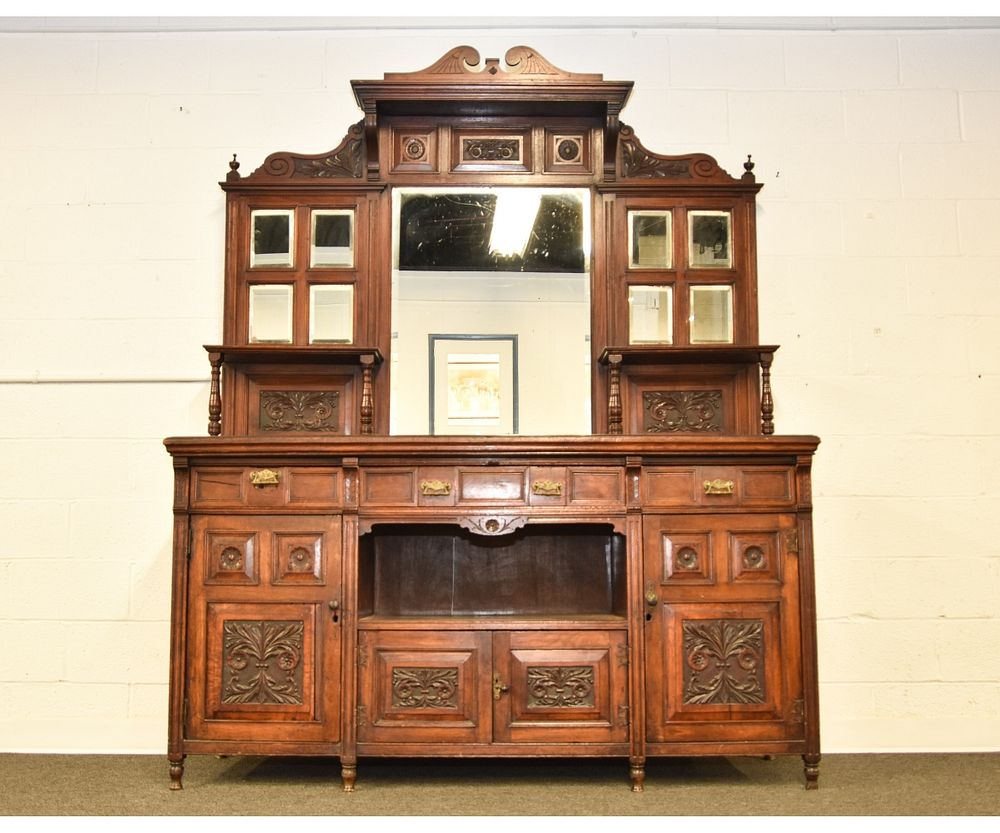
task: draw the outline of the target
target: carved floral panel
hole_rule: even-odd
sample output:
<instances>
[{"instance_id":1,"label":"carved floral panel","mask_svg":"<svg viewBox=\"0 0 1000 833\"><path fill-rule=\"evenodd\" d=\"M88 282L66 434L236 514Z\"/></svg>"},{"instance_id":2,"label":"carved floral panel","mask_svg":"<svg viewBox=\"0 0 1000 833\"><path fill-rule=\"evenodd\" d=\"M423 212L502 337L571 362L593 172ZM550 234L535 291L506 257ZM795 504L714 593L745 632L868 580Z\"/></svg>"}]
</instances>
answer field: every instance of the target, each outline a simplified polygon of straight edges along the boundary
<instances>
[{"instance_id":1,"label":"carved floral panel","mask_svg":"<svg viewBox=\"0 0 1000 833\"><path fill-rule=\"evenodd\" d=\"M286 391L270 390L260 392L259 424L262 431L280 431L284 432L307 431L335 432L339 430L339 391Z\"/></svg>"},{"instance_id":2,"label":"carved floral panel","mask_svg":"<svg viewBox=\"0 0 1000 833\"><path fill-rule=\"evenodd\" d=\"M419 709L458 709L458 668L418 667L394 667L391 673L392 707Z\"/></svg>"},{"instance_id":3,"label":"carved floral panel","mask_svg":"<svg viewBox=\"0 0 1000 833\"><path fill-rule=\"evenodd\" d=\"M527 707L566 708L588 706L593 707L595 703L595 673L594 666L528 666L527 671Z\"/></svg>"},{"instance_id":4,"label":"carved floral panel","mask_svg":"<svg viewBox=\"0 0 1000 833\"><path fill-rule=\"evenodd\" d=\"M303 705L303 673L304 623L300 621L260 621L228 620L223 623L223 647L222 702L226 704Z\"/></svg>"},{"instance_id":5,"label":"carved floral panel","mask_svg":"<svg viewBox=\"0 0 1000 833\"><path fill-rule=\"evenodd\" d=\"M643 391L643 420L642 431L649 433L720 433L723 429L722 390L710 391Z\"/></svg>"},{"instance_id":6,"label":"carved floral panel","mask_svg":"<svg viewBox=\"0 0 1000 833\"><path fill-rule=\"evenodd\" d=\"M684 662L683 679L683 703L688 704L704 705L713 704L757 704L765 702L764 671L763 621L758 619L719 619L715 620L685 620L682 625Z\"/></svg>"}]
</instances>

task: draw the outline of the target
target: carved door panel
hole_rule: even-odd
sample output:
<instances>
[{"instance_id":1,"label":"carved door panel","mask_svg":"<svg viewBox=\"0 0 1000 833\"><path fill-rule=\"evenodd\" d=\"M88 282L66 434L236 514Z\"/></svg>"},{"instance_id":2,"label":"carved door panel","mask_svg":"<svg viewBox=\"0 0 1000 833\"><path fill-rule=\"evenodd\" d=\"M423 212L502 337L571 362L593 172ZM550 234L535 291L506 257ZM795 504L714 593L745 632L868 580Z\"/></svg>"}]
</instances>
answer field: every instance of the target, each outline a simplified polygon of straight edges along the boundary
<instances>
[{"instance_id":1,"label":"carved door panel","mask_svg":"<svg viewBox=\"0 0 1000 833\"><path fill-rule=\"evenodd\" d=\"M341 522L339 517L199 516L192 520L191 591L188 608L187 685L186 734L193 739L336 742L340 741L341 666Z\"/></svg>"},{"instance_id":2,"label":"carved door panel","mask_svg":"<svg viewBox=\"0 0 1000 833\"><path fill-rule=\"evenodd\" d=\"M627 644L625 631L550 632L526 631L522 632L499 632L494 635L493 695L494 699L494 740L498 742L555 742L606 743L627 741Z\"/></svg>"},{"instance_id":3,"label":"carved door panel","mask_svg":"<svg viewBox=\"0 0 1000 833\"><path fill-rule=\"evenodd\" d=\"M490 740L490 633L480 632L359 631L359 697L358 742L411 743L484 743Z\"/></svg>"},{"instance_id":4,"label":"carved door panel","mask_svg":"<svg viewBox=\"0 0 1000 833\"><path fill-rule=\"evenodd\" d=\"M796 517L789 515L646 517L644 535L644 565L647 741L658 742L791 739L804 736L799 620Z\"/></svg>"}]
</instances>

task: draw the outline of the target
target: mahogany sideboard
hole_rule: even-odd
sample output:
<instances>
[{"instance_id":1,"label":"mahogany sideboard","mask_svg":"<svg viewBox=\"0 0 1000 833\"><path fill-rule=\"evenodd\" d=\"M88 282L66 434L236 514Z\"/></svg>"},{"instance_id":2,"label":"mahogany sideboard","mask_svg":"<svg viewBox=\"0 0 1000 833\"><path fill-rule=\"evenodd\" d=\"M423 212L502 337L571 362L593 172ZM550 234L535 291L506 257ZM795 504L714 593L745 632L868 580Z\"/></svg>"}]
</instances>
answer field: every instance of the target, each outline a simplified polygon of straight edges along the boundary
<instances>
[{"instance_id":1,"label":"mahogany sideboard","mask_svg":"<svg viewBox=\"0 0 1000 833\"><path fill-rule=\"evenodd\" d=\"M633 85L557 69L528 47L514 47L500 63L461 46L424 71L352 83L365 118L327 155L275 154L246 178L234 159L228 178L224 343L206 347L211 367L208 436L166 439L175 470L169 748L171 786L179 790L188 753L339 757L345 790L354 790L358 758L381 756L618 756L629 761L632 789L642 791L645 761L652 756L801 754L808 788L818 785L819 737L810 475L817 437L776 435L770 373L776 347L758 344L753 164L733 179L705 154L671 157L647 151L617 118ZM518 292L517 316L541 308L555 331L576 314L561 312L564 299L583 297L586 334L562 340L579 352L564 360L552 341L537 364L528 364L538 325L470 317L467 329L423 331L404 349L399 305L431 288L453 287L439 308L472 291L479 292ZM531 240L507 250L479 238L500 225L501 202L517 188L533 195ZM559 386L582 367L582 405ZM532 430L554 419L572 426L572 433ZM553 368L555 376L532 388L531 379Z\"/></svg>"}]
</instances>

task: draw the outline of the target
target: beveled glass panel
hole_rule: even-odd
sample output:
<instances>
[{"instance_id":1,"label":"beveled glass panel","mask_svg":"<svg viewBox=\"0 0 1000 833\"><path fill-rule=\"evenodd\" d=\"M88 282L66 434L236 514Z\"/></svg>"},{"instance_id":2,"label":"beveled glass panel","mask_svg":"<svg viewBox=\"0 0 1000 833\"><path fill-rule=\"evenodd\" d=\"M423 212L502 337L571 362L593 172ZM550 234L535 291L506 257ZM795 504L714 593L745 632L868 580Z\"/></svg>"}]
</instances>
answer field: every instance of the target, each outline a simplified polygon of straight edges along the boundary
<instances>
[{"instance_id":1,"label":"beveled glass panel","mask_svg":"<svg viewBox=\"0 0 1000 833\"><path fill-rule=\"evenodd\" d=\"M251 212L250 266L255 268L266 267L281 267L293 265L294 231L294 210L279 209L277 210L256 210Z\"/></svg>"},{"instance_id":2,"label":"beveled glass panel","mask_svg":"<svg viewBox=\"0 0 1000 833\"><path fill-rule=\"evenodd\" d=\"M629 268L652 268L669 269L672 265L672 238L671 211L628 211L628 243L630 255Z\"/></svg>"},{"instance_id":3,"label":"beveled glass panel","mask_svg":"<svg viewBox=\"0 0 1000 833\"><path fill-rule=\"evenodd\" d=\"M310 255L310 266L315 267L349 267L354 265L354 211L350 209L325 209L312 211L312 221Z\"/></svg>"},{"instance_id":4,"label":"beveled glass panel","mask_svg":"<svg viewBox=\"0 0 1000 833\"><path fill-rule=\"evenodd\" d=\"M254 343L290 343L292 339L292 317L293 287L289 285L255 285L250 287L249 306L249 342Z\"/></svg>"},{"instance_id":5,"label":"beveled glass panel","mask_svg":"<svg viewBox=\"0 0 1000 833\"><path fill-rule=\"evenodd\" d=\"M313 285L310 289L310 343L350 343L353 338L354 289L352 285Z\"/></svg>"},{"instance_id":6,"label":"beveled glass panel","mask_svg":"<svg viewBox=\"0 0 1000 833\"><path fill-rule=\"evenodd\" d=\"M629 291L629 344L669 344L673 342L672 333L673 312L672 307L672 286L630 286Z\"/></svg>"},{"instance_id":7,"label":"beveled glass panel","mask_svg":"<svg viewBox=\"0 0 1000 833\"><path fill-rule=\"evenodd\" d=\"M733 324L732 287L728 285L714 285L710 286L691 286L690 291L690 340L692 344L725 343L733 343Z\"/></svg>"},{"instance_id":8,"label":"beveled glass panel","mask_svg":"<svg viewBox=\"0 0 1000 833\"><path fill-rule=\"evenodd\" d=\"M689 266L693 268L732 268L732 243L731 214L727 211L709 211L689 211L688 216L689 238Z\"/></svg>"}]
</instances>

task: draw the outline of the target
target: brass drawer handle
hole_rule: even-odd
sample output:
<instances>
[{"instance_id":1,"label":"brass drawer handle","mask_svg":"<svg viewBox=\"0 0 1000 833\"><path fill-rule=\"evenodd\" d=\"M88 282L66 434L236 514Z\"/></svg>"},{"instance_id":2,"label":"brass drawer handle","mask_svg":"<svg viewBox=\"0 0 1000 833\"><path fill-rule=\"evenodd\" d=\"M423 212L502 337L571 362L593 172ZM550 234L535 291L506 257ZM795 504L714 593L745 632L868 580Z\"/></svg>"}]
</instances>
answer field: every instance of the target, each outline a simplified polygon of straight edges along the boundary
<instances>
[{"instance_id":1,"label":"brass drawer handle","mask_svg":"<svg viewBox=\"0 0 1000 833\"><path fill-rule=\"evenodd\" d=\"M561 482L549 480L537 480L532 483L531 490L534 495L545 496L561 496L563 485Z\"/></svg>"},{"instance_id":2,"label":"brass drawer handle","mask_svg":"<svg viewBox=\"0 0 1000 833\"><path fill-rule=\"evenodd\" d=\"M735 490L735 482L731 480L716 479L712 480L705 480L703 486L705 495L733 495Z\"/></svg>"},{"instance_id":3,"label":"brass drawer handle","mask_svg":"<svg viewBox=\"0 0 1000 833\"><path fill-rule=\"evenodd\" d=\"M279 484L280 476L280 472L270 469L262 469L250 472L250 480L251 484L258 488L262 488L266 486L275 486Z\"/></svg>"},{"instance_id":4,"label":"brass drawer handle","mask_svg":"<svg viewBox=\"0 0 1000 833\"><path fill-rule=\"evenodd\" d=\"M445 496L450 495L452 486L450 482L439 480L426 480L420 482L420 489L423 496Z\"/></svg>"}]
</instances>

